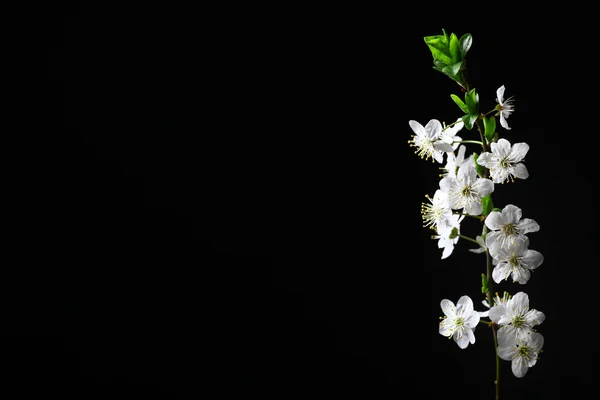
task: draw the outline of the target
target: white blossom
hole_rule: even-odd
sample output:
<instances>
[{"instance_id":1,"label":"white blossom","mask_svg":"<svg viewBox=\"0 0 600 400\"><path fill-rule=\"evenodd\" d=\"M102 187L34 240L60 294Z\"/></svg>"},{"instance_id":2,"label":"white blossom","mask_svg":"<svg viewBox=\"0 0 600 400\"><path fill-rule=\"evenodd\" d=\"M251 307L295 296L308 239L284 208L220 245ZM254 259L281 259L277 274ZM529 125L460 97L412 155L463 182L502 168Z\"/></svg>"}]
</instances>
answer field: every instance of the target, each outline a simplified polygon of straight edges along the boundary
<instances>
[{"instance_id":1,"label":"white blossom","mask_svg":"<svg viewBox=\"0 0 600 400\"><path fill-rule=\"evenodd\" d=\"M441 258L444 259L450 256L453 251L455 244L458 242L460 233L460 224L464 218L464 214L463 216L455 214L452 214L444 226L438 226L438 235L433 236L434 239L438 239L438 248L444 248Z\"/></svg>"},{"instance_id":2,"label":"white blossom","mask_svg":"<svg viewBox=\"0 0 600 400\"><path fill-rule=\"evenodd\" d=\"M473 308L473 303L470 297L466 296L460 297L456 305L451 301L447 299L441 300L441 309L445 315L439 325L439 333L449 338L453 338L461 349L465 349L469 343L474 344L475 340L474 331L480 320L480 316Z\"/></svg>"},{"instance_id":3,"label":"white blossom","mask_svg":"<svg viewBox=\"0 0 600 400\"><path fill-rule=\"evenodd\" d=\"M464 156L465 156L466 147L464 145L460 145L456 154L453 152L447 153L446 164L442 169L445 171L442 176L444 177L448 176L456 179L458 169L462 164L465 160Z\"/></svg>"},{"instance_id":4,"label":"white blossom","mask_svg":"<svg viewBox=\"0 0 600 400\"><path fill-rule=\"evenodd\" d=\"M455 142L463 141L461 137L456 135L464 126L463 118L459 118L455 123L455 124L449 127L444 127L442 131L439 136L439 148L445 152L450 153L456 150L460 144ZM445 143L446 145L442 144Z\"/></svg>"},{"instance_id":5,"label":"white blossom","mask_svg":"<svg viewBox=\"0 0 600 400\"><path fill-rule=\"evenodd\" d=\"M497 353L500 358L504 360L511 361L511 369L514 375L519 378L524 377L529 368L533 367L537 362L539 354L543 347L544 343L544 337L539 333L535 332L520 340L515 337L500 330L498 333L498 344Z\"/></svg>"},{"instance_id":6,"label":"white blossom","mask_svg":"<svg viewBox=\"0 0 600 400\"><path fill-rule=\"evenodd\" d=\"M511 335L520 340L524 340L534 332L533 327L542 323L545 319L545 314L534 309L529 309L529 299L527 294L523 292L518 292L506 302L497 304L489 310L489 319L500 326L500 330L506 334Z\"/></svg>"},{"instance_id":7,"label":"white blossom","mask_svg":"<svg viewBox=\"0 0 600 400\"><path fill-rule=\"evenodd\" d=\"M544 259L541 253L537 251L528 249L529 244L529 240L526 236L525 239L516 241L511 247L498 247L500 246L489 247L489 254L493 257L495 266L492 272L493 279L497 284L511 276L514 282L521 284L527 283L530 278L531 273L530 271L535 269L541 265Z\"/></svg>"},{"instance_id":8,"label":"white blossom","mask_svg":"<svg viewBox=\"0 0 600 400\"><path fill-rule=\"evenodd\" d=\"M462 209L465 213L473 215L480 215L483 210L481 198L491 193L494 189L494 185L491 180L484 178L479 178L475 169L474 162L464 162L459 168L456 177L447 176L442 179L439 184L441 190L449 195L450 204L452 209Z\"/></svg>"},{"instance_id":9,"label":"white blossom","mask_svg":"<svg viewBox=\"0 0 600 400\"><path fill-rule=\"evenodd\" d=\"M501 126L508 130L511 129L508 124L506 119L511 115L514 110L514 100L513 96L505 100L504 99L505 86L503 85L499 88L498 88L496 93L497 97L497 101L500 109L499 113L500 121Z\"/></svg>"},{"instance_id":10,"label":"white blossom","mask_svg":"<svg viewBox=\"0 0 600 400\"><path fill-rule=\"evenodd\" d=\"M409 124L415 134L409 142L412 147L417 147L415 153L425 160L431 158L439 163L443 163L443 156L444 152L443 148L447 149L447 143L439 140L442 130L442 125L437 119L431 119L424 128L419 122L410 119Z\"/></svg>"},{"instance_id":11,"label":"white blossom","mask_svg":"<svg viewBox=\"0 0 600 400\"><path fill-rule=\"evenodd\" d=\"M498 293L497 292L493 298L493 302L494 306L502 304L506 304L507 302L510 298L510 296L508 292L504 292L503 297L499 297ZM489 311L479 312L480 317L488 317L489 315ZM488 302L485 298L482 302L483 305L489 309L490 307L489 303Z\"/></svg>"},{"instance_id":12,"label":"white blossom","mask_svg":"<svg viewBox=\"0 0 600 400\"><path fill-rule=\"evenodd\" d=\"M491 152L483 152L477 159L478 164L489 169L490 175L494 183L502 183L507 180L514 181L514 177L521 179L527 179L529 175L527 168L522 162L529 149L529 145L525 143L516 143L512 146L508 140L502 138L495 142L491 143Z\"/></svg>"},{"instance_id":13,"label":"white blossom","mask_svg":"<svg viewBox=\"0 0 600 400\"><path fill-rule=\"evenodd\" d=\"M438 189L434 194L433 199L427 195L425 196L430 203L423 202L421 206L421 211L424 227L429 227L433 229L437 232L439 227L443 227L447 225L448 220L452 217L452 210L451 210L447 194Z\"/></svg>"},{"instance_id":14,"label":"white blossom","mask_svg":"<svg viewBox=\"0 0 600 400\"><path fill-rule=\"evenodd\" d=\"M485 224L490 231L486 236L486 244L487 248L495 246L504 247L514 244L515 240L525 240L525 234L539 231L540 227L535 220L527 218L522 219L522 211L519 207L509 204L500 211L493 211L485 218Z\"/></svg>"}]
</instances>

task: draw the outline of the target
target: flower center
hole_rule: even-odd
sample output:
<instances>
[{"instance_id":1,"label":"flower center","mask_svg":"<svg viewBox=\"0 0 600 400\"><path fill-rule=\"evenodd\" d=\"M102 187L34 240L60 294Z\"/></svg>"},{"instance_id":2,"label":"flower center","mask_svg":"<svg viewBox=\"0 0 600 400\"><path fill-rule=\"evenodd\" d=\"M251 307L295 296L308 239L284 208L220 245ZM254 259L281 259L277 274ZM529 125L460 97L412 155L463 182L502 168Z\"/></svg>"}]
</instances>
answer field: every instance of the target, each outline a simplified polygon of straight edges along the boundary
<instances>
[{"instance_id":1,"label":"flower center","mask_svg":"<svg viewBox=\"0 0 600 400\"><path fill-rule=\"evenodd\" d=\"M526 324L526 320L522 315L518 315L514 317L513 318L511 322L512 324L515 328L523 328Z\"/></svg>"},{"instance_id":2,"label":"flower center","mask_svg":"<svg viewBox=\"0 0 600 400\"><path fill-rule=\"evenodd\" d=\"M508 168L511 164L509 160L508 156L505 156L500 159L499 158L499 163L500 167L504 169Z\"/></svg>"},{"instance_id":3,"label":"flower center","mask_svg":"<svg viewBox=\"0 0 600 400\"><path fill-rule=\"evenodd\" d=\"M434 203L432 199L426 194L426 198L431 202L428 204L423 202L421 206L421 213L423 221L424 222L423 227L430 227L435 230L438 223L442 217L445 211L444 207Z\"/></svg>"},{"instance_id":4,"label":"flower center","mask_svg":"<svg viewBox=\"0 0 600 400\"><path fill-rule=\"evenodd\" d=\"M519 267L521 264L521 258L515 254L513 253L509 259L508 260L511 266L515 267Z\"/></svg>"},{"instance_id":5,"label":"flower center","mask_svg":"<svg viewBox=\"0 0 600 400\"><path fill-rule=\"evenodd\" d=\"M505 224L502 229L504 234L504 235L509 236L518 234L519 232L517 227L516 224Z\"/></svg>"},{"instance_id":6,"label":"flower center","mask_svg":"<svg viewBox=\"0 0 600 400\"><path fill-rule=\"evenodd\" d=\"M460 328L464 326L464 318L460 317L457 317L455 320L455 326L458 328Z\"/></svg>"},{"instance_id":7,"label":"flower center","mask_svg":"<svg viewBox=\"0 0 600 400\"><path fill-rule=\"evenodd\" d=\"M518 355L523 358L529 359L532 354L531 355L532 352L530 348L526 345L522 345L518 347Z\"/></svg>"}]
</instances>

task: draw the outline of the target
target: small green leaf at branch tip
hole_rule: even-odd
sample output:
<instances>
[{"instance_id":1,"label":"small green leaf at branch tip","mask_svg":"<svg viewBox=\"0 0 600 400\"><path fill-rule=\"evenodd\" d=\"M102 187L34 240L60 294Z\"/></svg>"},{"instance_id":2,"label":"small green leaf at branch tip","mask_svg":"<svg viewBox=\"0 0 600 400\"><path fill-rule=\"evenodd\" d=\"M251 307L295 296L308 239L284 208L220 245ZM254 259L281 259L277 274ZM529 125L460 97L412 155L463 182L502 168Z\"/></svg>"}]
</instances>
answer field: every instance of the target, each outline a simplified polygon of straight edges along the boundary
<instances>
[{"instance_id":1,"label":"small green leaf at branch tip","mask_svg":"<svg viewBox=\"0 0 600 400\"><path fill-rule=\"evenodd\" d=\"M463 61L472 44L472 38L471 34L468 33L463 35L460 39L460 46L462 57Z\"/></svg>"},{"instance_id":2,"label":"small green leaf at branch tip","mask_svg":"<svg viewBox=\"0 0 600 400\"><path fill-rule=\"evenodd\" d=\"M457 76L460 71L461 65L462 65L462 61L457 62L457 63L450 65L447 66L442 69L442 72L449 76L458 81L459 79L458 80L459 77Z\"/></svg>"},{"instance_id":3,"label":"small green leaf at branch tip","mask_svg":"<svg viewBox=\"0 0 600 400\"><path fill-rule=\"evenodd\" d=\"M480 117L477 115L463 115L465 116L461 117L464 123L464 125L467 130L471 130L476 122L478 117Z\"/></svg>"},{"instance_id":4,"label":"small green leaf at branch tip","mask_svg":"<svg viewBox=\"0 0 600 400\"><path fill-rule=\"evenodd\" d=\"M487 278L485 274L481 274L482 287L481 288L482 293L486 293L488 290L488 283Z\"/></svg>"},{"instance_id":5,"label":"small green leaf at branch tip","mask_svg":"<svg viewBox=\"0 0 600 400\"><path fill-rule=\"evenodd\" d=\"M469 114L469 110L467 106L457 95L452 94L450 95L454 102L458 105L461 110L467 114Z\"/></svg>"},{"instance_id":6,"label":"small green leaf at branch tip","mask_svg":"<svg viewBox=\"0 0 600 400\"><path fill-rule=\"evenodd\" d=\"M496 132L496 121L494 115L489 118L483 116L484 129L485 133L485 137L488 143L492 142L493 137Z\"/></svg>"},{"instance_id":7,"label":"small green leaf at branch tip","mask_svg":"<svg viewBox=\"0 0 600 400\"><path fill-rule=\"evenodd\" d=\"M450 36L449 45L449 51L452 59L455 64L462 60L462 56L461 52L460 43L456 35L457 34L452 33Z\"/></svg>"},{"instance_id":8,"label":"small green leaf at branch tip","mask_svg":"<svg viewBox=\"0 0 600 400\"><path fill-rule=\"evenodd\" d=\"M479 97L474 88L470 90L465 94L465 102L469 110L469 114L479 116L479 110L478 103Z\"/></svg>"}]
</instances>

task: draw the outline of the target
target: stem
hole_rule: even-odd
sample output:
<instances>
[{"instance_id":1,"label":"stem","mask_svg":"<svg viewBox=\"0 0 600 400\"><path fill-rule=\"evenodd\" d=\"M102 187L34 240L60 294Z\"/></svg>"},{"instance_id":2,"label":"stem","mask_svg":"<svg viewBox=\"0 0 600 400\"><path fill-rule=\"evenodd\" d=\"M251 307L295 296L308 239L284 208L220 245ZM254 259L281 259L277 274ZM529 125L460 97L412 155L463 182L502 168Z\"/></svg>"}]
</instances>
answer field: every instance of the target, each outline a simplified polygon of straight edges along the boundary
<instances>
[{"instance_id":1,"label":"stem","mask_svg":"<svg viewBox=\"0 0 600 400\"><path fill-rule=\"evenodd\" d=\"M480 135L481 143L484 152L489 152L489 147L488 149L487 143L484 136L483 130L481 126L480 118L479 117L476 121L477 128ZM487 177L487 169L485 175L484 177Z\"/></svg>"},{"instance_id":2,"label":"stem","mask_svg":"<svg viewBox=\"0 0 600 400\"><path fill-rule=\"evenodd\" d=\"M459 237L463 239L468 240L472 242L477 244L477 245L481 247L481 246L475 239L459 234Z\"/></svg>"},{"instance_id":3,"label":"stem","mask_svg":"<svg viewBox=\"0 0 600 400\"><path fill-rule=\"evenodd\" d=\"M445 126L442 130L442 132L456 124L463 121L461 120L463 119L458 119L458 120L450 124Z\"/></svg>"},{"instance_id":4,"label":"stem","mask_svg":"<svg viewBox=\"0 0 600 400\"><path fill-rule=\"evenodd\" d=\"M479 141L473 140L463 140L461 141L453 141L453 144L457 143L466 144L470 143L473 144L478 144L482 146L483 148L483 143Z\"/></svg>"},{"instance_id":5,"label":"stem","mask_svg":"<svg viewBox=\"0 0 600 400\"><path fill-rule=\"evenodd\" d=\"M495 357L496 368L495 389L495 399L498 400L500 399L500 359L497 352L498 345L497 332L498 328L496 324L490 324L492 329L493 334ZM490 308L493 307L493 292L491 275L492 265L491 258L489 253L486 249L486 259L487 281L488 282L487 299ZM486 229L484 225L484 232Z\"/></svg>"},{"instance_id":6,"label":"stem","mask_svg":"<svg viewBox=\"0 0 600 400\"><path fill-rule=\"evenodd\" d=\"M455 215L459 215L466 216L480 220L481 220L481 217L479 216L477 216L465 213L452 213Z\"/></svg>"}]
</instances>

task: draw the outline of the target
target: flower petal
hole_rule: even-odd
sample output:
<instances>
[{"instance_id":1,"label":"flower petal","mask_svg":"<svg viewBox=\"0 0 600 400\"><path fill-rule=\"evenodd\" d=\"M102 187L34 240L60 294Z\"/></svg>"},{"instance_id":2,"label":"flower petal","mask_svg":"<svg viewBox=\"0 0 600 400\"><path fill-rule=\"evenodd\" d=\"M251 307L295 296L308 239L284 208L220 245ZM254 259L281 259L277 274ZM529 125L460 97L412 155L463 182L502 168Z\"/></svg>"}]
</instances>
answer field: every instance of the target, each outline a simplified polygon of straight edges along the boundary
<instances>
[{"instance_id":1,"label":"flower petal","mask_svg":"<svg viewBox=\"0 0 600 400\"><path fill-rule=\"evenodd\" d=\"M501 126L507 130L511 130L511 129L508 124L505 116L503 112L500 112L500 122Z\"/></svg>"},{"instance_id":2,"label":"flower petal","mask_svg":"<svg viewBox=\"0 0 600 400\"><path fill-rule=\"evenodd\" d=\"M449 317L453 317L456 315L454 303L451 301L447 299L443 299L440 304L442 310L445 315Z\"/></svg>"},{"instance_id":3,"label":"flower petal","mask_svg":"<svg viewBox=\"0 0 600 400\"><path fill-rule=\"evenodd\" d=\"M516 224L521 219L522 215L522 210L518 207L514 205L510 204L508 204L503 208L502 213L503 219L506 225L507 224Z\"/></svg>"},{"instance_id":4,"label":"flower petal","mask_svg":"<svg viewBox=\"0 0 600 400\"><path fill-rule=\"evenodd\" d=\"M469 343L474 344L475 342L475 337L474 333L472 329L467 329L466 331L469 342Z\"/></svg>"},{"instance_id":5,"label":"flower petal","mask_svg":"<svg viewBox=\"0 0 600 400\"><path fill-rule=\"evenodd\" d=\"M502 317L504 315L507 313L507 309L505 305L504 304L500 304L489 309L489 317L493 322L498 323Z\"/></svg>"},{"instance_id":6,"label":"flower petal","mask_svg":"<svg viewBox=\"0 0 600 400\"><path fill-rule=\"evenodd\" d=\"M539 231L540 227L535 220L527 218L525 218L518 222L517 227L520 233L525 234Z\"/></svg>"},{"instance_id":7,"label":"flower petal","mask_svg":"<svg viewBox=\"0 0 600 400\"><path fill-rule=\"evenodd\" d=\"M529 280L531 276L530 270L529 270L525 268L517 268L512 271L512 277L513 281L518 283L521 284L526 284Z\"/></svg>"},{"instance_id":8,"label":"flower petal","mask_svg":"<svg viewBox=\"0 0 600 400\"><path fill-rule=\"evenodd\" d=\"M426 132L424 127L418 122L414 120L410 120L409 123L410 126L414 132L417 136L424 137L426 136Z\"/></svg>"},{"instance_id":9,"label":"flower petal","mask_svg":"<svg viewBox=\"0 0 600 400\"><path fill-rule=\"evenodd\" d=\"M545 319L546 318L544 313L536 310L530 310L525 314L525 318L528 324L532 326L538 325L542 323Z\"/></svg>"},{"instance_id":10,"label":"flower petal","mask_svg":"<svg viewBox=\"0 0 600 400\"><path fill-rule=\"evenodd\" d=\"M478 156L477 161L478 164L487 168L489 168L492 161L492 153L487 152L483 152L482 154Z\"/></svg>"},{"instance_id":11,"label":"flower petal","mask_svg":"<svg viewBox=\"0 0 600 400\"><path fill-rule=\"evenodd\" d=\"M506 223L504 219L503 213L502 213L498 211L493 211L486 217L485 222L485 224L488 228L489 229L493 231L501 229Z\"/></svg>"},{"instance_id":12,"label":"flower petal","mask_svg":"<svg viewBox=\"0 0 600 400\"><path fill-rule=\"evenodd\" d=\"M453 186L457 183L455 178L451 177L445 177L440 180L439 185L441 191L447 194Z\"/></svg>"},{"instance_id":13,"label":"flower petal","mask_svg":"<svg viewBox=\"0 0 600 400\"><path fill-rule=\"evenodd\" d=\"M534 348L536 352L538 352L543 348L544 342L544 338L542 334L535 332L530 335L530 337L529 342L530 346Z\"/></svg>"},{"instance_id":14,"label":"flower petal","mask_svg":"<svg viewBox=\"0 0 600 400\"><path fill-rule=\"evenodd\" d=\"M435 119L431 119L426 125L424 129L425 129L425 136L431 140L434 140L438 138L441 133L442 129L442 125L439 120Z\"/></svg>"},{"instance_id":15,"label":"flower petal","mask_svg":"<svg viewBox=\"0 0 600 400\"><path fill-rule=\"evenodd\" d=\"M496 142L491 144L491 149L493 154L498 158L505 157L509 155L511 150L511 145L509 141L503 138L501 138Z\"/></svg>"},{"instance_id":16,"label":"flower petal","mask_svg":"<svg viewBox=\"0 0 600 400\"><path fill-rule=\"evenodd\" d=\"M502 105L504 98L505 86L503 85L497 89L496 93L497 99L499 104Z\"/></svg>"},{"instance_id":17,"label":"flower petal","mask_svg":"<svg viewBox=\"0 0 600 400\"><path fill-rule=\"evenodd\" d=\"M527 250L522 258L522 262L526 264L528 269L532 270L538 267L543 263L544 259L543 255L539 252L534 250Z\"/></svg>"},{"instance_id":18,"label":"flower petal","mask_svg":"<svg viewBox=\"0 0 600 400\"><path fill-rule=\"evenodd\" d=\"M529 299L527 294L521 291L517 293L508 301L507 305L507 309L512 313L520 313L520 310L527 310L529 307Z\"/></svg>"},{"instance_id":19,"label":"flower petal","mask_svg":"<svg viewBox=\"0 0 600 400\"><path fill-rule=\"evenodd\" d=\"M529 145L526 143L515 143L512 147L511 153L510 154L510 158L511 162L515 163L520 161L524 159L529 149Z\"/></svg>"},{"instance_id":20,"label":"flower petal","mask_svg":"<svg viewBox=\"0 0 600 400\"><path fill-rule=\"evenodd\" d=\"M500 263L493 269L492 274L493 280L498 284L504 280L507 279L511 272L511 269L508 263L504 262Z\"/></svg>"},{"instance_id":21,"label":"flower petal","mask_svg":"<svg viewBox=\"0 0 600 400\"><path fill-rule=\"evenodd\" d=\"M473 308L474 310L472 299L468 296L464 295L459 298L459 299L456 306L457 311L457 314L462 315L468 315L472 313L473 313Z\"/></svg>"},{"instance_id":22,"label":"flower petal","mask_svg":"<svg viewBox=\"0 0 600 400\"><path fill-rule=\"evenodd\" d=\"M454 339L455 341L461 349L465 349L468 346L469 342L469 337L467 333L465 331L464 333L460 332L460 334L458 331L454 333Z\"/></svg>"},{"instance_id":23,"label":"flower petal","mask_svg":"<svg viewBox=\"0 0 600 400\"><path fill-rule=\"evenodd\" d=\"M434 148L441 151L449 153L454 151L454 149L453 145L444 141L438 141L434 143Z\"/></svg>"},{"instance_id":24,"label":"flower petal","mask_svg":"<svg viewBox=\"0 0 600 400\"><path fill-rule=\"evenodd\" d=\"M477 178L475 183L472 187L478 192L481 197L485 196L493 192L494 190L494 184L490 179L484 178Z\"/></svg>"},{"instance_id":25,"label":"flower petal","mask_svg":"<svg viewBox=\"0 0 600 400\"><path fill-rule=\"evenodd\" d=\"M528 171L526 167L523 163L521 163L514 165L514 169L513 174L516 177L520 179L527 179L529 175Z\"/></svg>"},{"instance_id":26,"label":"flower petal","mask_svg":"<svg viewBox=\"0 0 600 400\"><path fill-rule=\"evenodd\" d=\"M476 201L478 202L473 202L465 207L464 208L464 212L471 215L479 215L482 213L483 209L482 205L480 201Z\"/></svg>"},{"instance_id":27,"label":"flower petal","mask_svg":"<svg viewBox=\"0 0 600 400\"><path fill-rule=\"evenodd\" d=\"M518 357L514 358L511 365L511 369L513 373L517 378L521 378L524 377L529 367L522 357Z\"/></svg>"}]
</instances>

